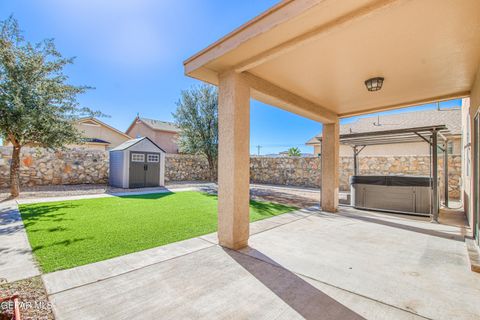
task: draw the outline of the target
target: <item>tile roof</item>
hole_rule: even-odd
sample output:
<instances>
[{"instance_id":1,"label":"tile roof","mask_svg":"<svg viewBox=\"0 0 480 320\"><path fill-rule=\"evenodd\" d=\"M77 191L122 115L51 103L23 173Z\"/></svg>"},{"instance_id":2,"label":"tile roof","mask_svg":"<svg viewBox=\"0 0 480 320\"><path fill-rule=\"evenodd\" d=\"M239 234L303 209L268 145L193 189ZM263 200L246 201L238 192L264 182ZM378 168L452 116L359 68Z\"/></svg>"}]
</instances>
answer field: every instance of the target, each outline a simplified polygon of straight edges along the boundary
<instances>
[{"instance_id":1,"label":"tile roof","mask_svg":"<svg viewBox=\"0 0 480 320\"><path fill-rule=\"evenodd\" d=\"M138 118L147 125L156 130L170 131L175 132L180 132L180 129L174 124L175 123L158 120L140 117L142 118Z\"/></svg>"},{"instance_id":2,"label":"tile roof","mask_svg":"<svg viewBox=\"0 0 480 320\"><path fill-rule=\"evenodd\" d=\"M460 135L462 126L461 122L461 109L455 108L449 108L451 109L417 111L394 114L368 117L358 119L354 122L340 125L340 134L358 133L379 131L410 128L439 125L446 125L451 135ZM320 142L316 139L322 136L321 131L319 134L306 142L306 144L316 144Z\"/></svg>"}]
</instances>

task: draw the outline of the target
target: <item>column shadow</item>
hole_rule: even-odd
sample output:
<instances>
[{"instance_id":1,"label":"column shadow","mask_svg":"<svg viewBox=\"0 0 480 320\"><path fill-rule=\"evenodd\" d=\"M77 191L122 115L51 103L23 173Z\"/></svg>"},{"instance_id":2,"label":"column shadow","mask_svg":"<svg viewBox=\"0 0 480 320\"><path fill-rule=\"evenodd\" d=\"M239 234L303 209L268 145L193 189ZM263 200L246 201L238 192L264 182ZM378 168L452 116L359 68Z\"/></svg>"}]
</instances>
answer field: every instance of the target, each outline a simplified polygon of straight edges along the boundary
<instances>
[{"instance_id":1,"label":"column shadow","mask_svg":"<svg viewBox=\"0 0 480 320\"><path fill-rule=\"evenodd\" d=\"M329 320L338 319L347 320L366 319L313 286L292 272L286 269L262 253L252 248L248 249L250 254L255 257L239 252L224 248L225 252L240 265L257 279L282 300L307 320Z\"/></svg>"}]
</instances>

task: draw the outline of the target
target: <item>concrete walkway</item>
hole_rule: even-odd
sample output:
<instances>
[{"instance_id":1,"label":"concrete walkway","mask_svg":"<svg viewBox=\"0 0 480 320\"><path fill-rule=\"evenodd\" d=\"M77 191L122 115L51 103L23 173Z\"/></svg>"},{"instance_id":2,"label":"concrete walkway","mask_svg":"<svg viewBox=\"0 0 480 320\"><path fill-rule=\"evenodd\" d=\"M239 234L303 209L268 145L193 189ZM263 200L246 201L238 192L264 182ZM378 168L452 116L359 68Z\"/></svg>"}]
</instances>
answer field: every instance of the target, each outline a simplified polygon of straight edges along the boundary
<instances>
[{"instance_id":1,"label":"concrete walkway","mask_svg":"<svg viewBox=\"0 0 480 320\"><path fill-rule=\"evenodd\" d=\"M26 233L17 205L16 201L2 201L0 204L0 279L9 282L31 277L41 274L32 255L32 251Z\"/></svg>"},{"instance_id":2,"label":"concrete walkway","mask_svg":"<svg viewBox=\"0 0 480 320\"><path fill-rule=\"evenodd\" d=\"M49 274L42 276L58 319L364 319L480 319L480 274L470 272L462 227L431 224L423 219L411 219L396 215L381 214L344 208L339 214L329 214L313 210L305 210L251 223L250 247L239 252L223 249L216 244L216 235L212 234L93 264Z\"/></svg>"}]
</instances>

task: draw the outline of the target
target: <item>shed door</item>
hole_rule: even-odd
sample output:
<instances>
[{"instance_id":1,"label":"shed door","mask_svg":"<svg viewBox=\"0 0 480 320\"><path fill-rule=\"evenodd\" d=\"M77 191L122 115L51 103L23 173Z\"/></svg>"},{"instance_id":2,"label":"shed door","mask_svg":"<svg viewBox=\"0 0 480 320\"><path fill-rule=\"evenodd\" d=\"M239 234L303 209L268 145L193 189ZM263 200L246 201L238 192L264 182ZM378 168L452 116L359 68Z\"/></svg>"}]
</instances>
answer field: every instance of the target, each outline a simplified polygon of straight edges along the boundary
<instances>
[{"instance_id":1,"label":"shed door","mask_svg":"<svg viewBox=\"0 0 480 320\"><path fill-rule=\"evenodd\" d=\"M146 173L146 153L140 152L131 152L130 155L129 183L129 188L138 188L145 187Z\"/></svg>"},{"instance_id":2,"label":"shed door","mask_svg":"<svg viewBox=\"0 0 480 320\"><path fill-rule=\"evenodd\" d=\"M158 153L147 153L146 156L146 179L145 186L148 187L154 187L159 186L160 172L160 154Z\"/></svg>"}]
</instances>

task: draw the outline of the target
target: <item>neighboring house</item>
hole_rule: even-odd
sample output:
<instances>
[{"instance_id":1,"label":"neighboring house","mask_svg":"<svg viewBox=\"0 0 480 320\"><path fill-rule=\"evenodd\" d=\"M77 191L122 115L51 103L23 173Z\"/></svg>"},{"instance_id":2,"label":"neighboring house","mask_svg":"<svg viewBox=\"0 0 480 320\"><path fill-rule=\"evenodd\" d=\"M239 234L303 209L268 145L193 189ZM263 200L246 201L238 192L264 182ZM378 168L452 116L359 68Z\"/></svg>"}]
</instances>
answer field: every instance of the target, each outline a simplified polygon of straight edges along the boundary
<instances>
[{"instance_id":1,"label":"neighboring house","mask_svg":"<svg viewBox=\"0 0 480 320\"><path fill-rule=\"evenodd\" d=\"M167 153L178 153L178 144L177 142L180 129L170 122L163 121L145 118L137 116L125 133L134 138L147 137L160 147Z\"/></svg>"},{"instance_id":2,"label":"neighboring house","mask_svg":"<svg viewBox=\"0 0 480 320\"><path fill-rule=\"evenodd\" d=\"M358 133L398 129L438 125L446 125L450 132L449 139L449 154L461 154L462 113L461 109L457 108L448 108L439 110L430 110L400 113L396 114L360 118L354 122L340 125L340 134ZM403 143L384 145L368 146L361 152L361 156L384 156L407 155L430 155L429 144L422 142L415 142L413 143ZM313 146L315 156L321 153L320 134L307 141L306 145ZM347 145L340 145L340 156L353 156L353 149Z\"/></svg>"},{"instance_id":3,"label":"neighboring house","mask_svg":"<svg viewBox=\"0 0 480 320\"><path fill-rule=\"evenodd\" d=\"M77 121L75 125L78 130L82 132L84 143L77 145L70 145L69 147L84 149L111 150L126 141L131 140L130 136L120 131L93 117L88 117L86 118L82 118Z\"/></svg>"},{"instance_id":4,"label":"neighboring house","mask_svg":"<svg viewBox=\"0 0 480 320\"><path fill-rule=\"evenodd\" d=\"M124 133L93 117L85 117L76 121L75 126L82 134L83 138L83 143L79 144L67 145L68 148L83 149L108 150L112 149L126 141L127 141L133 138ZM4 141L5 146L11 145L5 141Z\"/></svg>"}]
</instances>

